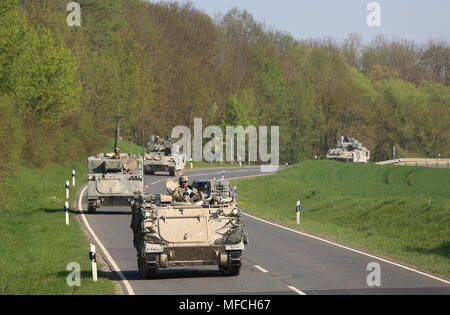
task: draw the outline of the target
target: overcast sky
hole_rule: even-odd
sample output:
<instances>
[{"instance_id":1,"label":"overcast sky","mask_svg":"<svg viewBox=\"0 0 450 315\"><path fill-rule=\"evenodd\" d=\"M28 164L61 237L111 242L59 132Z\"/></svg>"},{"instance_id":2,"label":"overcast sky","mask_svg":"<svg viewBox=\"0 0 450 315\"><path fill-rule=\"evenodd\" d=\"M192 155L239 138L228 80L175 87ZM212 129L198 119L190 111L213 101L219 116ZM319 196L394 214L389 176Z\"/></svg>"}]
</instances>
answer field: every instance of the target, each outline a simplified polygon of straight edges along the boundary
<instances>
[{"instance_id":1,"label":"overcast sky","mask_svg":"<svg viewBox=\"0 0 450 315\"><path fill-rule=\"evenodd\" d=\"M236 7L246 10L254 16L256 20L263 22L277 30L286 31L298 39L315 38L329 36L339 41L345 39L349 33L360 33L366 43L374 38L377 33L387 34L394 37L399 37L424 43L430 39L444 39L450 42L450 0L381 0L375 1L367 0L256 0L190 0L196 7L212 16L218 13L226 13L229 9ZM381 9L381 26L368 26L367 17L371 12L367 10L367 5L372 2L377 2ZM160 2L157 0L148 0L152 2ZM186 0L175 0L180 3Z\"/></svg>"}]
</instances>

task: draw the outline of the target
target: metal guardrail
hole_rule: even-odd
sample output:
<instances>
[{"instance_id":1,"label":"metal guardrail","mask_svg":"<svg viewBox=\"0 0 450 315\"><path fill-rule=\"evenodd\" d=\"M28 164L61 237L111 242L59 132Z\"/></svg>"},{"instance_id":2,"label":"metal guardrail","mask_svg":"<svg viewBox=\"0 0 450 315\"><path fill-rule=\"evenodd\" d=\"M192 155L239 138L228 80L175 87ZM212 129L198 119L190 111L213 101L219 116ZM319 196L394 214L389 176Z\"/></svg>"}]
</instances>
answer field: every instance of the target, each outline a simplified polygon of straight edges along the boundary
<instances>
[{"instance_id":1,"label":"metal guardrail","mask_svg":"<svg viewBox=\"0 0 450 315\"><path fill-rule=\"evenodd\" d=\"M375 164L382 165L386 165L393 164L403 166L421 166L439 168L450 168L450 159L446 158L442 159L428 158L398 158L400 159L389 160L375 163Z\"/></svg>"}]
</instances>

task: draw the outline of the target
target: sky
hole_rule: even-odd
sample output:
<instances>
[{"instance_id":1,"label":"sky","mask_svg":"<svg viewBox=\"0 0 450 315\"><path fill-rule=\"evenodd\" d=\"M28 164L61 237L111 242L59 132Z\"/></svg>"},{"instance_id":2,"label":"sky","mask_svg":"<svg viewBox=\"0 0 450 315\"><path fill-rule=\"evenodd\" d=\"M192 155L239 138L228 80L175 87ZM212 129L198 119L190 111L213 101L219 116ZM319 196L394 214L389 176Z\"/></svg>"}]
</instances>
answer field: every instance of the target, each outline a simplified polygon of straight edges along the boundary
<instances>
[{"instance_id":1,"label":"sky","mask_svg":"<svg viewBox=\"0 0 450 315\"><path fill-rule=\"evenodd\" d=\"M404 38L425 44L429 39L444 39L450 42L450 0L309 0L190 0L196 7L213 17L220 13L224 14L230 9L234 7L246 10L253 15L256 20L262 22L276 30L287 32L297 39L317 38L330 36L337 41L343 41L351 33L361 33L364 43L370 42L379 32L393 38ZM374 14L366 8L370 2L375 2L379 4L380 12L380 26L368 26L367 17ZM178 2L185 2L185 0L174 0ZM148 0L152 2L160 2L156 0Z\"/></svg>"}]
</instances>

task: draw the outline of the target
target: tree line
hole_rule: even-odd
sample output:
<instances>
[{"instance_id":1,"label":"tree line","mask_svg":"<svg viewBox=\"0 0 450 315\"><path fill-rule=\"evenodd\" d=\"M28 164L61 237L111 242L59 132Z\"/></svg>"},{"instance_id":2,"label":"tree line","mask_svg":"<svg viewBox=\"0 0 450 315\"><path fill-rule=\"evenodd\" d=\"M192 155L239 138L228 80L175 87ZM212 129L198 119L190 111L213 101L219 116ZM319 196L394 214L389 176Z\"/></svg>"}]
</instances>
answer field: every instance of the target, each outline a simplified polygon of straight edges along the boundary
<instances>
[{"instance_id":1,"label":"tree line","mask_svg":"<svg viewBox=\"0 0 450 315\"><path fill-rule=\"evenodd\" d=\"M20 164L42 167L52 162L61 163L68 159L81 159L101 148L119 125L123 137L144 145L152 134L168 135L175 125L193 126L194 117L202 117L205 125L280 126L280 161L293 163L316 156L324 157L328 149L334 145L340 135L348 135L357 139L370 149L374 160L390 159L395 144L398 156L422 156L426 150L433 156L449 156L450 56L449 43L444 40L432 40L422 44L380 35L366 45L359 34L350 34L342 44L330 38L296 40L288 33L275 30L254 19L250 13L237 9L213 18L188 3L151 3L138 0L79 0L81 7L81 27L69 27L66 22L68 0L29 1L25 0L1 0L0 7L0 157L2 177Z\"/></svg>"}]
</instances>

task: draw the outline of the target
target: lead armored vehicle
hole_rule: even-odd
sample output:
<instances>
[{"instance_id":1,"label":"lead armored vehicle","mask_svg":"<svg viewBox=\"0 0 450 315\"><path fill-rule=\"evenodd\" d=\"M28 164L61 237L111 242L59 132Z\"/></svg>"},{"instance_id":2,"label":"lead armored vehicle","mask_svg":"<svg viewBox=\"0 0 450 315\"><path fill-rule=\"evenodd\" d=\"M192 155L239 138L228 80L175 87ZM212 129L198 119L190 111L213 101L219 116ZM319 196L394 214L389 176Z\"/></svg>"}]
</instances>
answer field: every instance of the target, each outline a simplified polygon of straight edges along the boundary
<instances>
[{"instance_id":1,"label":"lead armored vehicle","mask_svg":"<svg viewBox=\"0 0 450 315\"><path fill-rule=\"evenodd\" d=\"M163 140L158 138L154 141L153 136L148 145L147 153L144 156L144 173L152 175L156 172L168 172L172 176L179 176L183 174L185 163L185 155L176 153L178 150L174 145L172 140L168 138Z\"/></svg>"},{"instance_id":2,"label":"lead armored vehicle","mask_svg":"<svg viewBox=\"0 0 450 315\"><path fill-rule=\"evenodd\" d=\"M247 233L241 217L241 213L234 190L228 181L222 180L210 180L207 184L201 201L194 202L192 197L189 202L172 202L172 195L155 194L139 196L133 206L131 225L134 235L134 246L137 251L137 262L140 273L146 278L151 278L156 275L159 269L174 266L217 265L220 271L225 275L234 276L239 274L242 264L242 255L247 244ZM167 189L170 194L177 184L176 180L167 182Z\"/></svg>"},{"instance_id":3,"label":"lead armored vehicle","mask_svg":"<svg viewBox=\"0 0 450 315\"><path fill-rule=\"evenodd\" d=\"M142 194L144 185L143 176L143 163L142 158L138 158L127 154L122 154L116 153L101 154L88 158L88 213L95 213L97 208L102 206L117 205L123 205L130 206L134 200L136 194Z\"/></svg>"},{"instance_id":4,"label":"lead armored vehicle","mask_svg":"<svg viewBox=\"0 0 450 315\"><path fill-rule=\"evenodd\" d=\"M356 139L345 136L341 136L336 147L329 150L326 156L327 160L333 160L345 162L358 162L367 163L370 159L370 151L361 144Z\"/></svg>"}]
</instances>

